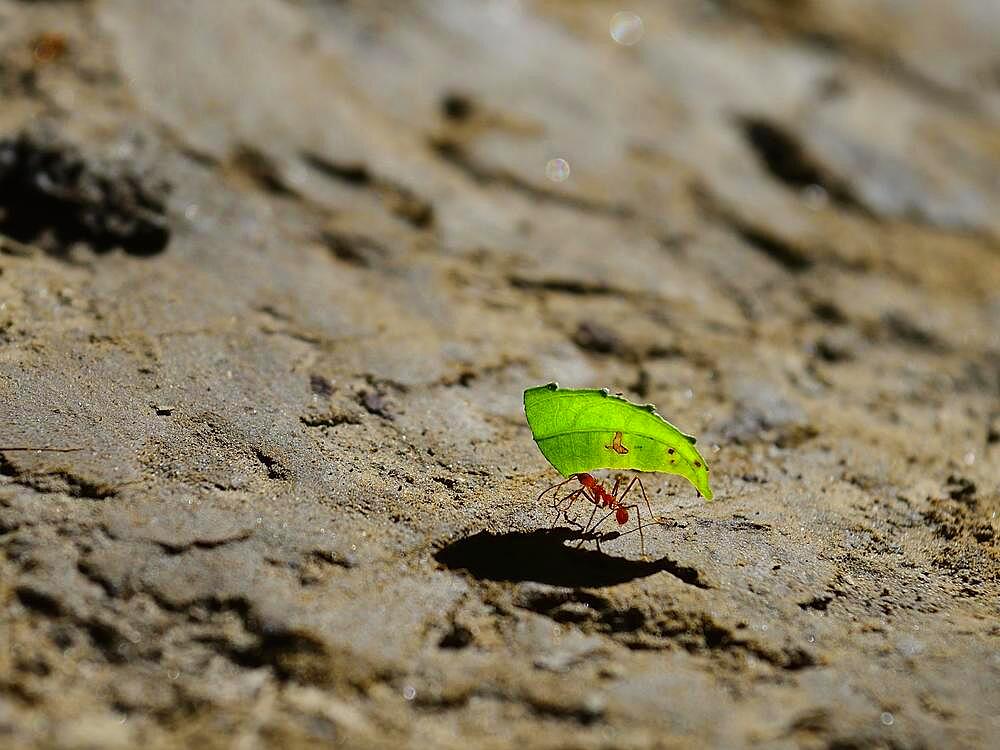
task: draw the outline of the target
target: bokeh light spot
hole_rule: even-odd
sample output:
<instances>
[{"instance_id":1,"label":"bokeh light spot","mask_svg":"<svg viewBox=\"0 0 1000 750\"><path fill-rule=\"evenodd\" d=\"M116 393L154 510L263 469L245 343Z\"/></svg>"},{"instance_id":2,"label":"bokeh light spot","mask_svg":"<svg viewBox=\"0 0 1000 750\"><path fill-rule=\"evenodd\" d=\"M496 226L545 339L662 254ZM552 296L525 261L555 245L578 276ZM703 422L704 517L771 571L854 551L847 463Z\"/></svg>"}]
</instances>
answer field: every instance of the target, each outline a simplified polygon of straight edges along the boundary
<instances>
[{"instance_id":1,"label":"bokeh light spot","mask_svg":"<svg viewBox=\"0 0 1000 750\"><path fill-rule=\"evenodd\" d=\"M545 168L546 177L554 182L565 182L570 176L570 165L564 158L555 158L548 161Z\"/></svg>"},{"instance_id":2,"label":"bokeh light spot","mask_svg":"<svg viewBox=\"0 0 1000 750\"><path fill-rule=\"evenodd\" d=\"M641 17L632 11L620 11L613 16L610 22L610 35L616 43L627 46L631 46L639 42L644 32L643 23Z\"/></svg>"}]
</instances>

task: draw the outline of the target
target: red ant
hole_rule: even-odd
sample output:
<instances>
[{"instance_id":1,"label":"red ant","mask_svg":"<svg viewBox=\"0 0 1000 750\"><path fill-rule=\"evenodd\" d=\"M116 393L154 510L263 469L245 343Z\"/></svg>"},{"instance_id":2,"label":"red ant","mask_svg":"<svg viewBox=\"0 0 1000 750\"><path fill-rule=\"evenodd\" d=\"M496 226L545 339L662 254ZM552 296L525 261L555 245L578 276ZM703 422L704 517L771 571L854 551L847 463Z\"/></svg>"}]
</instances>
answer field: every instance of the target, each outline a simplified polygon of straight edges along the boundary
<instances>
[{"instance_id":1,"label":"red ant","mask_svg":"<svg viewBox=\"0 0 1000 750\"><path fill-rule=\"evenodd\" d=\"M619 497L618 492L622 479L620 475L616 477L614 485L610 494L598 480L588 473L578 473L572 475L567 479L544 489L536 499L540 501L544 495L561 487L574 480L579 480L581 487L555 501L552 507L558 512L552 526L558 521L561 514L570 524L580 526L569 518L568 512L573 503L582 496L591 502L594 507L586 525L582 527L584 536L577 546L582 544L588 533L592 533L608 518L613 514L618 525L623 526L628 523L630 516L629 511L635 509L640 537L642 553L645 557L644 539L642 531L643 527L638 504L625 505L623 501L634 486L638 485L652 520L653 514L644 487L638 476L632 478ZM600 508L609 508L609 512L591 526L595 515Z\"/></svg>"}]
</instances>

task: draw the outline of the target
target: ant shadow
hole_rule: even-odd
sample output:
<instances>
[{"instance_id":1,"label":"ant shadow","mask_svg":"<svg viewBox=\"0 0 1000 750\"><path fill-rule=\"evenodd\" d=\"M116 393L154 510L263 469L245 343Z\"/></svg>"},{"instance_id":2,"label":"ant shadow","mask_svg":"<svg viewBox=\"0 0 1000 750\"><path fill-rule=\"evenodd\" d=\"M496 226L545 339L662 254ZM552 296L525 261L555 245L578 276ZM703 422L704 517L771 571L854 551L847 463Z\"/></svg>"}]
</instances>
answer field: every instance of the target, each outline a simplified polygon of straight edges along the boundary
<instances>
[{"instance_id":1,"label":"ant shadow","mask_svg":"<svg viewBox=\"0 0 1000 750\"><path fill-rule=\"evenodd\" d=\"M484 531L456 541L440 550L435 556L436 561L452 570L464 570L477 579L512 582L533 582L571 588L593 588L613 586L649 576L661 572L667 572L688 584L702 589L711 588L701 581L698 570L681 565L666 557L651 561L630 559L609 555L601 551L568 546L564 543L571 540L606 541L619 537L618 531L597 536L566 528L495 534Z\"/></svg>"}]
</instances>

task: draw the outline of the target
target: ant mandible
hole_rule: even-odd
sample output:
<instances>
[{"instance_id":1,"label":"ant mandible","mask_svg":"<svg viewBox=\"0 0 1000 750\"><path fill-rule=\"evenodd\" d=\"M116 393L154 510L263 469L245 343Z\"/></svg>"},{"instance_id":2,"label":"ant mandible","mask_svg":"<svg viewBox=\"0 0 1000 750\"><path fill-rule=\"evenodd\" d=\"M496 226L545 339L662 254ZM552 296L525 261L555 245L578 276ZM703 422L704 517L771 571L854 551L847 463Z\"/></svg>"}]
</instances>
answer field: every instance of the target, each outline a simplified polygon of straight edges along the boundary
<instances>
[{"instance_id":1,"label":"ant mandible","mask_svg":"<svg viewBox=\"0 0 1000 750\"><path fill-rule=\"evenodd\" d=\"M627 524L630 518L630 509L635 511L640 539L642 555L645 556L643 529L639 504L624 505L624 500L633 487L638 485L652 520L653 514L643 485L638 476L633 477L619 497L618 491L622 481L622 476L617 476L612 490L608 492L600 482L589 473L575 473L565 480L552 485L541 492L536 500L540 501L547 493L555 491L574 480L580 482L580 487L561 498L557 498L552 506L557 512L553 527L561 515L570 523L580 526L569 519L568 512L575 501L581 497L585 498L595 506L586 525L582 527L583 536L577 546L582 544L588 533L593 533L608 518L613 514L618 525L623 526ZM609 508L609 512L591 526L597 511L602 508Z\"/></svg>"}]
</instances>

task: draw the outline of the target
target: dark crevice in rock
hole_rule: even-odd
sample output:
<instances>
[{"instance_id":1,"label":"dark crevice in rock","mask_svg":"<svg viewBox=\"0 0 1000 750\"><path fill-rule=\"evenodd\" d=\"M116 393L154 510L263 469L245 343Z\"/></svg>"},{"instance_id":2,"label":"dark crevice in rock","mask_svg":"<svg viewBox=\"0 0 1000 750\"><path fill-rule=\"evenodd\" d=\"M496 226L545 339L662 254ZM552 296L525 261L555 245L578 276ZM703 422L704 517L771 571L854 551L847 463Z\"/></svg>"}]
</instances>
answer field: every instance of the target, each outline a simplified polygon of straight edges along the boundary
<instances>
[{"instance_id":1,"label":"dark crevice in rock","mask_svg":"<svg viewBox=\"0 0 1000 750\"><path fill-rule=\"evenodd\" d=\"M19 473L12 463L0 451L0 476L4 476L12 478L16 478Z\"/></svg>"},{"instance_id":2,"label":"dark crevice in rock","mask_svg":"<svg viewBox=\"0 0 1000 750\"><path fill-rule=\"evenodd\" d=\"M475 112L476 108L474 103L470 97L464 94L455 92L450 92L443 97L440 104L441 112L445 119L455 122L462 122L468 120Z\"/></svg>"},{"instance_id":3,"label":"dark crevice in rock","mask_svg":"<svg viewBox=\"0 0 1000 750\"><path fill-rule=\"evenodd\" d=\"M813 267L815 263L813 258L804 250L791 244L773 233L749 222L740 216L704 185L699 183L692 187L692 196L708 219L726 226L753 248L792 273L801 273Z\"/></svg>"},{"instance_id":4,"label":"dark crevice in rock","mask_svg":"<svg viewBox=\"0 0 1000 750\"><path fill-rule=\"evenodd\" d=\"M248 177L252 182L265 191L274 195L288 197L297 197L297 192L288 185L279 168L270 156L252 145L246 144L240 144L234 151L230 160L234 169Z\"/></svg>"},{"instance_id":5,"label":"dark crevice in rock","mask_svg":"<svg viewBox=\"0 0 1000 750\"><path fill-rule=\"evenodd\" d=\"M548 700L536 695L524 697L525 704L539 717L573 721L584 726L589 726L601 721L605 713L602 707L596 704L592 707L587 705L566 705L554 700Z\"/></svg>"},{"instance_id":6,"label":"dark crevice in rock","mask_svg":"<svg viewBox=\"0 0 1000 750\"><path fill-rule=\"evenodd\" d=\"M357 559L349 554L345 555L340 554L327 550L313 550L310 555L312 559L323 564L345 569L351 569L357 567L358 563Z\"/></svg>"},{"instance_id":7,"label":"dark crevice in rock","mask_svg":"<svg viewBox=\"0 0 1000 750\"><path fill-rule=\"evenodd\" d=\"M80 616L67 607L53 594L30 584L23 584L16 587L14 591L19 603L26 608L48 619L57 620L63 618L74 623L87 633L92 643L110 663L123 663L127 658L122 646L125 642L124 637L114 625L96 616Z\"/></svg>"},{"instance_id":8,"label":"dark crevice in rock","mask_svg":"<svg viewBox=\"0 0 1000 750\"><path fill-rule=\"evenodd\" d=\"M668 606L652 611L633 605L616 604L611 599L589 591L570 588L540 590L523 589L518 592L517 606L540 614L562 624L571 624L585 632L595 632L608 635L631 650L640 651L673 649L679 647L691 653L730 653L738 655L751 655L776 668L792 671L815 665L814 657L798 646L775 647L741 637L732 629L717 621L709 613L678 609Z\"/></svg>"},{"instance_id":9,"label":"dark crevice in rock","mask_svg":"<svg viewBox=\"0 0 1000 750\"><path fill-rule=\"evenodd\" d=\"M940 567L957 572L960 578L967 579L970 584L979 584L981 576L973 571L981 567L972 560L983 557L976 550L977 546L992 547L998 536L993 526L992 517L987 515L989 507L981 508L981 501L977 494L977 487L974 482L962 476L950 475L944 488L944 496L928 498L929 508L920 511L920 515L936 536L948 543L950 550L935 562ZM982 558L982 562L995 569L989 558ZM971 587L967 587L973 595L977 595Z\"/></svg>"},{"instance_id":10,"label":"dark crevice in rock","mask_svg":"<svg viewBox=\"0 0 1000 750\"><path fill-rule=\"evenodd\" d=\"M585 320L579 323L572 337L573 342L583 350L597 354L612 355L631 361L636 361L636 354L622 339L617 332L599 323Z\"/></svg>"},{"instance_id":11,"label":"dark crevice in rock","mask_svg":"<svg viewBox=\"0 0 1000 750\"><path fill-rule=\"evenodd\" d=\"M728 627L716 621L708 614L690 613L686 616L680 613L677 619L648 628L656 637L652 642L640 640L625 643L628 647L638 650L662 648L661 643L676 643L691 653L730 653L738 655L750 655L773 667L788 671L796 671L817 665L815 657L803 648L796 646L775 647L741 637Z\"/></svg>"},{"instance_id":12,"label":"dark crevice in rock","mask_svg":"<svg viewBox=\"0 0 1000 750\"><path fill-rule=\"evenodd\" d=\"M596 296L619 295L624 293L614 289L603 282L593 283L577 279L550 278L534 279L516 275L508 278L508 282L517 289L546 292L554 292L580 296Z\"/></svg>"},{"instance_id":13,"label":"dark crevice in rock","mask_svg":"<svg viewBox=\"0 0 1000 750\"><path fill-rule=\"evenodd\" d=\"M182 554L193 549L216 549L227 545L245 541L253 535L253 530L247 529L225 538L215 539L200 539L187 542L171 542L163 540L150 540L159 547L168 555L173 556Z\"/></svg>"},{"instance_id":14,"label":"dark crevice in rock","mask_svg":"<svg viewBox=\"0 0 1000 750\"><path fill-rule=\"evenodd\" d=\"M100 500L110 498L117 494L118 488L93 481L68 472L59 471L52 474L43 475L47 479L55 479L58 490L76 498ZM47 491L52 491L44 483L35 488L41 490L44 486ZM64 483L65 487L60 486Z\"/></svg>"},{"instance_id":15,"label":"dark crevice in rock","mask_svg":"<svg viewBox=\"0 0 1000 750\"><path fill-rule=\"evenodd\" d=\"M473 643L474 639L472 632L467 628L458 624L454 624L450 630L442 636L437 645L443 649L459 650L467 647Z\"/></svg>"},{"instance_id":16,"label":"dark crevice in rock","mask_svg":"<svg viewBox=\"0 0 1000 750\"><path fill-rule=\"evenodd\" d=\"M577 620L581 618L566 613L565 609L567 605L581 605L586 608L588 612L600 612L612 608L612 603L607 597L587 591L564 588L553 588L555 589L529 590L524 591L522 600L518 602L519 605L534 612L565 621Z\"/></svg>"},{"instance_id":17,"label":"dark crevice in rock","mask_svg":"<svg viewBox=\"0 0 1000 750\"><path fill-rule=\"evenodd\" d=\"M753 247L790 272L797 273L810 269L813 265L812 259L796 248L772 234L761 229L740 223L732 226L740 237Z\"/></svg>"},{"instance_id":18,"label":"dark crevice in rock","mask_svg":"<svg viewBox=\"0 0 1000 750\"><path fill-rule=\"evenodd\" d=\"M315 395L327 398L333 395L334 391L333 384L324 376L317 373L312 373L309 378L309 384L311 392Z\"/></svg>"},{"instance_id":19,"label":"dark crevice in rock","mask_svg":"<svg viewBox=\"0 0 1000 750\"><path fill-rule=\"evenodd\" d=\"M418 692L413 705L421 710L437 713L465 709L472 700L495 702L499 704L510 705L529 711L537 718L570 722L588 726L604 721L607 712L600 702L580 704L569 699L565 702L560 702L559 698L541 695L536 692L522 690L511 692L495 685L484 683L467 690L447 694L425 695Z\"/></svg>"},{"instance_id":20,"label":"dark crevice in rock","mask_svg":"<svg viewBox=\"0 0 1000 750\"><path fill-rule=\"evenodd\" d=\"M413 192L410 188L373 174L364 164L352 163L341 164L312 152L305 152L300 155L306 165L325 177L354 187L373 190L391 212L415 228L424 229L432 227L435 219L433 205Z\"/></svg>"},{"instance_id":21,"label":"dark crevice in rock","mask_svg":"<svg viewBox=\"0 0 1000 750\"><path fill-rule=\"evenodd\" d=\"M975 505L977 488L976 484L970 480L964 477L956 475L950 475L947 481L946 492L951 499L971 505Z\"/></svg>"},{"instance_id":22,"label":"dark crevice in rock","mask_svg":"<svg viewBox=\"0 0 1000 750\"><path fill-rule=\"evenodd\" d=\"M364 164L354 163L339 163L310 152L305 152L300 156L307 165L328 178L356 186L367 187L372 185L374 181L370 172Z\"/></svg>"},{"instance_id":23,"label":"dark crevice in rock","mask_svg":"<svg viewBox=\"0 0 1000 750\"><path fill-rule=\"evenodd\" d=\"M550 618L555 621L564 624L576 624L586 630L593 629L610 635L622 633L632 633L644 629L649 621L645 613L637 606L618 607L607 598L584 590L563 588L539 591L524 591L519 606Z\"/></svg>"},{"instance_id":24,"label":"dark crevice in rock","mask_svg":"<svg viewBox=\"0 0 1000 750\"><path fill-rule=\"evenodd\" d=\"M650 384L650 378L649 371L644 367L641 364L638 369L635 382L628 385L628 389L635 393L638 398L645 399L649 398Z\"/></svg>"},{"instance_id":25,"label":"dark crevice in rock","mask_svg":"<svg viewBox=\"0 0 1000 750\"><path fill-rule=\"evenodd\" d=\"M310 427L335 427L343 424L356 425L361 424L361 419L356 415L344 413L326 413L322 414L301 416L299 421L304 425Z\"/></svg>"},{"instance_id":26,"label":"dark crevice in rock","mask_svg":"<svg viewBox=\"0 0 1000 750\"><path fill-rule=\"evenodd\" d=\"M498 361L491 363L485 363L474 369L464 368L453 374L446 374L431 385L435 387L451 388L455 387L468 388L477 380L494 377L515 367L525 367L528 363L524 358L503 356Z\"/></svg>"},{"instance_id":27,"label":"dark crevice in rock","mask_svg":"<svg viewBox=\"0 0 1000 750\"><path fill-rule=\"evenodd\" d=\"M383 419L391 421L395 419L395 415L392 410L391 405L384 392L377 388L373 390L363 390L358 395L359 404L364 407L367 412Z\"/></svg>"},{"instance_id":28,"label":"dark crevice in rock","mask_svg":"<svg viewBox=\"0 0 1000 750\"><path fill-rule=\"evenodd\" d=\"M281 631L259 634L258 640L249 647L228 649L228 656L238 665L253 669L264 667L271 667L280 680L301 679L303 675L302 667L309 661L316 660L321 662L326 650L321 642L307 635L290 631Z\"/></svg>"},{"instance_id":29,"label":"dark crevice in rock","mask_svg":"<svg viewBox=\"0 0 1000 750\"><path fill-rule=\"evenodd\" d=\"M102 652L108 661L114 663L123 663L127 661L123 646L126 642L123 636L115 627L108 623L97 619L91 618L80 623L89 636L91 641L98 650Z\"/></svg>"},{"instance_id":30,"label":"dark crevice in rock","mask_svg":"<svg viewBox=\"0 0 1000 750\"><path fill-rule=\"evenodd\" d=\"M118 488L77 475L66 469L42 473L33 473L20 470L0 453L0 476L9 477L14 483L42 493L55 493L60 492L75 498L101 500L117 495Z\"/></svg>"},{"instance_id":31,"label":"dark crevice in rock","mask_svg":"<svg viewBox=\"0 0 1000 750\"><path fill-rule=\"evenodd\" d=\"M95 565L93 561L85 558L76 563L78 572L88 580L101 588L107 596L114 597L121 593L119 589L111 579L104 575L99 566Z\"/></svg>"},{"instance_id":32,"label":"dark crevice in rock","mask_svg":"<svg viewBox=\"0 0 1000 750\"><path fill-rule=\"evenodd\" d=\"M211 598L185 602L183 606L154 595L154 600L164 611L190 614L197 609L216 615L232 614L240 621L243 633L238 635L233 633L209 634L196 639L235 664L249 669L270 668L277 679L283 682L293 680L302 684L325 685L338 676L331 673L328 650L322 641L312 635L289 628L265 624L254 614L252 602L243 597Z\"/></svg>"},{"instance_id":33,"label":"dark crevice in rock","mask_svg":"<svg viewBox=\"0 0 1000 750\"><path fill-rule=\"evenodd\" d=\"M830 595L822 595L811 598L807 601L798 603L799 607L804 610L827 611L828 605L833 601L834 597Z\"/></svg>"},{"instance_id":34,"label":"dark crevice in rock","mask_svg":"<svg viewBox=\"0 0 1000 750\"><path fill-rule=\"evenodd\" d=\"M746 117L738 120L744 135L760 161L770 174L789 188L800 190L813 186L821 187L836 205L867 215L871 212L864 207L844 181L819 164L806 150L799 140L788 131L777 124L761 118Z\"/></svg>"},{"instance_id":35,"label":"dark crevice in rock","mask_svg":"<svg viewBox=\"0 0 1000 750\"><path fill-rule=\"evenodd\" d=\"M356 234L343 234L327 230L321 233L320 240L338 259L355 266L370 268L378 264L390 255L387 248L371 238Z\"/></svg>"},{"instance_id":36,"label":"dark crevice in rock","mask_svg":"<svg viewBox=\"0 0 1000 750\"><path fill-rule=\"evenodd\" d=\"M14 139L0 140L0 232L19 242L34 244L56 256L63 256L75 243L84 243L100 253L119 247L131 255L148 256L162 252L168 244L170 232L164 218L166 185L154 185L122 166L100 166L83 158L74 148L37 135L23 134Z\"/></svg>"},{"instance_id":37,"label":"dark crevice in rock","mask_svg":"<svg viewBox=\"0 0 1000 750\"><path fill-rule=\"evenodd\" d=\"M267 454L262 450L258 448L254 450L254 454L257 459L266 470L268 478L274 480L286 480L290 478L290 473L287 468L282 465L279 460Z\"/></svg>"},{"instance_id":38,"label":"dark crevice in rock","mask_svg":"<svg viewBox=\"0 0 1000 750\"><path fill-rule=\"evenodd\" d=\"M15 588L15 594L19 602L26 608L48 617L57 617L63 615L63 607L60 601L47 592L30 585L20 585Z\"/></svg>"},{"instance_id":39,"label":"dark crevice in rock","mask_svg":"<svg viewBox=\"0 0 1000 750\"><path fill-rule=\"evenodd\" d=\"M837 326L846 324L849 321L847 317L835 302L828 300L815 300L810 307L812 313L817 320L827 324Z\"/></svg>"},{"instance_id":40,"label":"dark crevice in rock","mask_svg":"<svg viewBox=\"0 0 1000 750\"><path fill-rule=\"evenodd\" d=\"M874 338L880 338L897 343L936 352L946 352L949 348L946 343L899 311L892 311L884 314L881 319L881 330L873 331Z\"/></svg>"}]
</instances>

